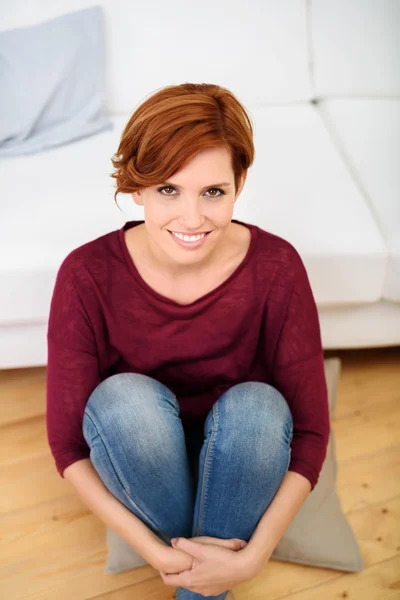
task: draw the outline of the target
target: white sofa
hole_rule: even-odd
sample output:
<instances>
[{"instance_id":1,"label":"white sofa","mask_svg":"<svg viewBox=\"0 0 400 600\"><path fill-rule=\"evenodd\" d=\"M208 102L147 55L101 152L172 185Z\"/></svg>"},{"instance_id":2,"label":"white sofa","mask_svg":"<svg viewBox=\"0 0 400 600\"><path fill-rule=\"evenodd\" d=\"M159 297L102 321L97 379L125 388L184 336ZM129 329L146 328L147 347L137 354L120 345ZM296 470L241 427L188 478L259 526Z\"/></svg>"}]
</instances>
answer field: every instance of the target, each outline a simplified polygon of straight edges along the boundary
<instances>
[{"instance_id":1,"label":"white sofa","mask_svg":"<svg viewBox=\"0 0 400 600\"><path fill-rule=\"evenodd\" d=\"M134 2L127 0L102 1L105 17L106 69L106 108L115 128L39 154L12 158L0 161L1 218L0 223L0 369L45 366L47 361L46 331L51 297L58 267L69 251L134 219L143 219L143 209L134 204L129 194L117 196L120 210L114 201L111 156L117 149L122 129L135 108L158 88L187 81L215 83L228 87L245 106L254 120L256 158L235 208L234 218L251 222L292 242L304 259L319 310L324 349L400 345L400 66L399 33L400 3L396 0L317 0L309 1L277 0L204 0L194 3L183 0ZM33 24L95 4L82 0L7 0L0 8L1 30Z\"/></svg>"}]
</instances>

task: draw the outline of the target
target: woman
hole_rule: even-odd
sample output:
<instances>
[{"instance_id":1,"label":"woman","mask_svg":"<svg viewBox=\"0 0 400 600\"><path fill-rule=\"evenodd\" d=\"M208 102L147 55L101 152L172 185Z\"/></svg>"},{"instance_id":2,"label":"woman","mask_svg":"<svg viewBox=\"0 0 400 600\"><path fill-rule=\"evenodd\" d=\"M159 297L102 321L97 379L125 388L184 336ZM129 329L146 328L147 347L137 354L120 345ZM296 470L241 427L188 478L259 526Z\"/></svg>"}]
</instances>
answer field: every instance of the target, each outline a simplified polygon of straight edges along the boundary
<instances>
[{"instance_id":1,"label":"woman","mask_svg":"<svg viewBox=\"0 0 400 600\"><path fill-rule=\"evenodd\" d=\"M329 414L318 313L305 268L297 250L287 241L254 225L231 218L254 157L253 129L249 114L229 90L213 84L184 84L161 89L138 107L125 126L113 164L118 193L128 193L144 210L144 221L129 221L121 228L72 250L59 268L53 294L48 329L47 406L48 441L60 475L68 479L93 512L128 541L161 575L166 585L177 586L176 599L234 598L228 589L260 572L308 494L315 488L325 457L329 436ZM180 537L176 548L170 540Z\"/></svg>"}]
</instances>

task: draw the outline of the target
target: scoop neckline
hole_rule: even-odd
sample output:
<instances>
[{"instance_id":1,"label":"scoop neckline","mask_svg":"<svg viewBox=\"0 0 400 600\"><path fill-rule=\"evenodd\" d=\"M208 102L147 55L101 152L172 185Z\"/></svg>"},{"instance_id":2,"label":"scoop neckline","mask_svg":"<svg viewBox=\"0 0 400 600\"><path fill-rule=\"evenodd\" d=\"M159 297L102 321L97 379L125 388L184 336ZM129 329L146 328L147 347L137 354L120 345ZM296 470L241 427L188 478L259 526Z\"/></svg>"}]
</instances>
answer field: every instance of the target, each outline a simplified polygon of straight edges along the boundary
<instances>
[{"instance_id":1,"label":"scoop neckline","mask_svg":"<svg viewBox=\"0 0 400 600\"><path fill-rule=\"evenodd\" d=\"M237 223L243 225L249 229L251 234L251 238L249 247L245 256L241 262L228 278L219 285L194 301L188 304L181 304L172 299L162 295L155 290L143 279L135 265L129 253L124 236L125 231L144 223L144 220L138 220L128 221L120 228L118 237L125 262L131 274L144 290L160 302L184 311L195 307L220 292L232 282L241 272L246 266L250 260L254 252L258 238L257 226L237 219L231 219L231 222Z\"/></svg>"}]
</instances>

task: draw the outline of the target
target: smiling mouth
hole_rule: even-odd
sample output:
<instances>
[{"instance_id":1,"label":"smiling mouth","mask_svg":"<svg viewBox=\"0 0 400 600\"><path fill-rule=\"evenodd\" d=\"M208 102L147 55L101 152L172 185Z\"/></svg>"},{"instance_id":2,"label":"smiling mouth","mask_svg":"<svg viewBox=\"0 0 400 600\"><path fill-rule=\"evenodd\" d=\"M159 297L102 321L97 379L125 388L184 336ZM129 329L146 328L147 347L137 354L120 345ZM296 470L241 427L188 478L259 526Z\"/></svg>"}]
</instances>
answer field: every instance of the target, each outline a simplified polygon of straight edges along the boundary
<instances>
[{"instance_id":1,"label":"smiling mouth","mask_svg":"<svg viewBox=\"0 0 400 600\"><path fill-rule=\"evenodd\" d=\"M200 232L189 234L181 232L175 232L170 230L166 230L168 231L173 234L173 233L177 233L181 235L186 235L190 237L192 236L201 235L207 235L212 232L212 231L213 230Z\"/></svg>"}]
</instances>

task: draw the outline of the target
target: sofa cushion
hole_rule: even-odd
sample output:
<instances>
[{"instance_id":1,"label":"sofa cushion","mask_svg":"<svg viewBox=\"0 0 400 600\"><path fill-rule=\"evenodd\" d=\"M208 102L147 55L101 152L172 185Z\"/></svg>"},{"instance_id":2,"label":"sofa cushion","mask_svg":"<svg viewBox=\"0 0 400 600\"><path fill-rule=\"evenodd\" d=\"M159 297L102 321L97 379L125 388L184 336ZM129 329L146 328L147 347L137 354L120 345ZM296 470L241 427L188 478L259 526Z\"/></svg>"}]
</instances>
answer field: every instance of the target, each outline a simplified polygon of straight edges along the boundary
<instances>
[{"instance_id":1,"label":"sofa cushion","mask_svg":"<svg viewBox=\"0 0 400 600\"><path fill-rule=\"evenodd\" d=\"M313 0L310 5L310 29L312 41L310 45L313 87L317 98L338 97L369 97L394 98L400 96L400 63L399 40L400 5L399 0L384 0L374 1L356 0L338 2L326 0Z\"/></svg>"},{"instance_id":2,"label":"sofa cushion","mask_svg":"<svg viewBox=\"0 0 400 600\"><path fill-rule=\"evenodd\" d=\"M126 200L127 210L132 207L130 215L124 214L113 201L114 181L109 175L112 171L111 155L117 150L122 128L128 117L112 119L113 129L44 152L26 156L4 159L0 164L2 174L0 188L3 200L0 224L0 288L9 290L7 294L0 294L0 321L9 324L40 322L47 323L51 296L57 271L62 261L69 252L86 242L121 226L129 219L142 218L143 210L135 204L130 196ZM120 206L124 206L123 200L116 198Z\"/></svg>"},{"instance_id":3,"label":"sofa cushion","mask_svg":"<svg viewBox=\"0 0 400 600\"><path fill-rule=\"evenodd\" d=\"M354 533L342 509L336 489L337 464L335 450L334 435L332 428L326 456L318 483L308 496L271 555L271 559L279 560L317 567L329 568L342 571L354 572L363 570L364 562ZM114 574L148 564L146 560L120 536L112 528L106 527L106 535L108 550L105 573ZM341 361L337 358L325 359L325 371L328 390L329 407L331 420L334 414Z\"/></svg>"},{"instance_id":4,"label":"sofa cushion","mask_svg":"<svg viewBox=\"0 0 400 600\"><path fill-rule=\"evenodd\" d=\"M321 103L319 110L341 153L377 225L388 249L387 265L382 297L388 301L400 302L400 137L400 99L349 98L328 100Z\"/></svg>"},{"instance_id":5,"label":"sofa cushion","mask_svg":"<svg viewBox=\"0 0 400 600\"><path fill-rule=\"evenodd\" d=\"M387 246L364 197L336 146L317 109L312 104L294 106L264 107L247 107L255 123L255 143L256 155L240 197L235 204L235 217L243 221L247 220L286 239L296 247L305 263L318 306L342 305L377 302L382 296L388 253Z\"/></svg>"},{"instance_id":6,"label":"sofa cushion","mask_svg":"<svg viewBox=\"0 0 400 600\"><path fill-rule=\"evenodd\" d=\"M25 27L0 32L0 87L1 91L0 157L16 156L35 153L88 136L111 127L111 123L104 111L105 84L104 75L104 49L101 7L96 6L84 10L67 14L35 26Z\"/></svg>"}]
</instances>

